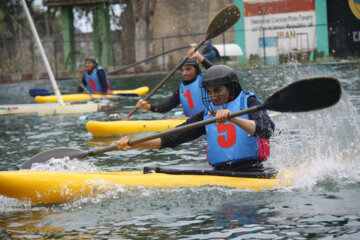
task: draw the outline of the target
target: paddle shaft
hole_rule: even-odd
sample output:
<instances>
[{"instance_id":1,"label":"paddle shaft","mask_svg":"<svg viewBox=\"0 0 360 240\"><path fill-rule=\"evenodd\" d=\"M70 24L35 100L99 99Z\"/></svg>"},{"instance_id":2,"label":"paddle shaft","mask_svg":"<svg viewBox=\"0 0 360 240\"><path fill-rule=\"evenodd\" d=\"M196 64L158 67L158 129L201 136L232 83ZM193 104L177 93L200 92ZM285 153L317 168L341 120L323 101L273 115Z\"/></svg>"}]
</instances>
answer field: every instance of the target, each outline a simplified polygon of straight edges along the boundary
<instances>
[{"instance_id":1,"label":"paddle shaft","mask_svg":"<svg viewBox=\"0 0 360 240\"><path fill-rule=\"evenodd\" d=\"M221 10L220 10L218 14L214 17L208 27L206 32L206 36L196 48L194 52L196 52L206 41L215 37L219 35L224 32L236 23L240 19L241 15L239 8L235 4L231 4ZM146 96L144 100L146 101L167 81L188 59L186 56L158 85ZM136 107L124 120L128 120L139 108Z\"/></svg>"},{"instance_id":2,"label":"paddle shaft","mask_svg":"<svg viewBox=\"0 0 360 240\"><path fill-rule=\"evenodd\" d=\"M183 46L168 50L159 54L154 55L150 57L139 61L125 66L111 72L109 72L109 75L115 74L125 70L127 69L148 61L163 55L176 51L184 49L190 47L187 45L185 46Z\"/></svg>"},{"instance_id":3,"label":"paddle shaft","mask_svg":"<svg viewBox=\"0 0 360 240\"><path fill-rule=\"evenodd\" d=\"M342 90L340 82L336 79L331 77L317 77L295 82L287 86L282 88L270 96L263 104L245 109L229 114L228 119L230 118L260 110L271 110L281 112L303 112L317 110L332 106L340 100ZM44 163L52 157L60 157L69 156L71 160L72 158L83 159L89 156L95 155L109 151L117 150L116 144L108 147L90 151L86 151L75 149L71 149L71 153L67 154L63 152L65 151L69 152L69 149L59 148L42 152L34 156L24 163L22 167L24 169L28 169L34 163ZM128 141L130 146L142 142L170 135L183 131L187 131L215 122L215 118L204 120L161 132L148 136Z\"/></svg>"},{"instance_id":4,"label":"paddle shaft","mask_svg":"<svg viewBox=\"0 0 360 240\"><path fill-rule=\"evenodd\" d=\"M341 87L340 82L336 79L328 77L320 77L318 78L307 79L293 83L280 89L267 99L263 104L245 109L229 114L228 119L260 110L272 110L282 112L295 112L316 110L328 107L338 102L341 96ZM180 132L186 131L216 122L215 117L210 119L204 120L172 129L167 130L151 135L131 140L127 144L132 145L142 142L166 136ZM108 151L117 150L116 146L111 146L106 148L90 151L89 154L94 155Z\"/></svg>"},{"instance_id":5,"label":"paddle shaft","mask_svg":"<svg viewBox=\"0 0 360 240\"><path fill-rule=\"evenodd\" d=\"M129 141L127 145L135 145L135 144L167 136L177 133L190 130L207 125L208 124L213 123L216 121L214 117L210 119L204 120L190 124L175 128L162 131L158 133L147 136L134 139ZM238 116L247 114L264 109L264 104L256 106L255 106L229 114L228 119L230 119ZM91 156L103 153L105 152L117 150L116 144L111 146L91 151L88 151L88 156Z\"/></svg>"},{"instance_id":6,"label":"paddle shaft","mask_svg":"<svg viewBox=\"0 0 360 240\"><path fill-rule=\"evenodd\" d=\"M190 58L186 57L167 75L148 95L144 98L144 101L148 101L152 95L156 93L159 88L168 81L168 80L178 69L182 67L185 62ZM124 120L127 120L140 108L136 107L135 107L127 116ZM195 52L208 40L204 39L203 39L201 43L195 48L194 52Z\"/></svg>"}]
</instances>

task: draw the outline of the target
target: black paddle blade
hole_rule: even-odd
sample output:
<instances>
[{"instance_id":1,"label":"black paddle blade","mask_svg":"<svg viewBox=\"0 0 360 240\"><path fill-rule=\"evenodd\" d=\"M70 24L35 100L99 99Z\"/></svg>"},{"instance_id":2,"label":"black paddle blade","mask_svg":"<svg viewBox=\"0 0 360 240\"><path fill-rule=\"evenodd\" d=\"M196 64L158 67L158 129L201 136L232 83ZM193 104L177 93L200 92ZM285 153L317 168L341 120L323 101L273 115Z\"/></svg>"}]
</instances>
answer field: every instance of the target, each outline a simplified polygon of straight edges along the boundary
<instances>
[{"instance_id":1,"label":"black paddle blade","mask_svg":"<svg viewBox=\"0 0 360 240\"><path fill-rule=\"evenodd\" d=\"M60 147L62 148L56 148L45 151L37 154L30 158L29 160L25 161L21 167L21 169L31 169L32 164L35 163L44 163L52 158L61 158L68 157L71 159L78 158L76 159L81 159L87 156L87 152L79 149L64 147Z\"/></svg>"},{"instance_id":2,"label":"black paddle blade","mask_svg":"<svg viewBox=\"0 0 360 240\"><path fill-rule=\"evenodd\" d=\"M341 96L341 86L340 82L336 79L331 77L316 77L295 82L279 90L271 96L264 102L263 107L265 109L277 111L282 112L301 112L315 110L325 108L333 105L338 102Z\"/></svg>"},{"instance_id":3,"label":"black paddle blade","mask_svg":"<svg viewBox=\"0 0 360 240\"><path fill-rule=\"evenodd\" d=\"M206 38L207 40L215 37L221 34L231 27L233 25L240 19L241 15L239 8L236 5L232 4L222 9L214 18L208 27L206 34Z\"/></svg>"}]
</instances>

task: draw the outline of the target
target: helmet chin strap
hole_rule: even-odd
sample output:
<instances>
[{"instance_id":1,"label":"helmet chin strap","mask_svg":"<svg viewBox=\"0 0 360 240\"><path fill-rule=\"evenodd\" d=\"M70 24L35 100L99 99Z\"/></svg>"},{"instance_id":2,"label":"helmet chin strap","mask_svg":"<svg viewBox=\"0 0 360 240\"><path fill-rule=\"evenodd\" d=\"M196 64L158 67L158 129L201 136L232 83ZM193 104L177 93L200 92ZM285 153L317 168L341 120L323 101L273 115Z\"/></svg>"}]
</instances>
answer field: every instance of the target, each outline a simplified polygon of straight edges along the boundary
<instances>
[{"instance_id":1,"label":"helmet chin strap","mask_svg":"<svg viewBox=\"0 0 360 240\"><path fill-rule=\"evenodd\" d=\"M191 80L187 80L189 81L182 80L183 84L186 85L190 84L196 80L197 78L197 76L196 76Z\"/></svg>"}]
</instances>

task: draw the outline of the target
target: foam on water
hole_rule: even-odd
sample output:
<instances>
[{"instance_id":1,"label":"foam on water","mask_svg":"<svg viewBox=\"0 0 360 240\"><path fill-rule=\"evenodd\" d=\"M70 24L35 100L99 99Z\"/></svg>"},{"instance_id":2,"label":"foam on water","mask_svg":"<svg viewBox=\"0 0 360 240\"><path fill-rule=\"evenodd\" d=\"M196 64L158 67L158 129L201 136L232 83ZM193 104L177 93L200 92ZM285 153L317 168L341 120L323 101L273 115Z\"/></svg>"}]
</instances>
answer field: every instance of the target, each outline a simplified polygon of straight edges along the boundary
<instances>
[{"instance_id":1,"label":"foam on water","mask_svg":"<svg viewBox=\"0 0 360 240\"><path fill-rule=\"evenodd\" d=\"M360 134L359 127L356 122L356 109L348 99L348 96L344 93L342 99L337 105L323 110L305 113L281 114L281 120L277 123L277 132L272 143L272 157L271 162L279 169L291 169L294 174L294 188L310 188L322 182L333 181L339 184L344 183L353 183L360 182L360 163L359 159L360 149Z\"/></svg>"},{"instance_id":2,"label":"foam on water","mask_svg":"<svg viewBox=\"0 0 360 240\"><path fill-rule=\"evenodd\" d=\"M80 161L76 159L71 159L71 161L69 157L62 158L52 158L44 163L36 163L32 164L31 170L36 171L68 171L66 172L74 171L91 172L100 171L101 169L90 162L86 161ZM0 195L0 201L2 206L0 208L0 212L4 212L23 211L24 209L33 210L37 210L39 209L34 207L31 202L25 201L21 201L14 199L8 198ZM106 194L101 187L97 187L97 192L100 194L91 200L97 202L105 198L107 200L110 196L114 196L114 192L110 191ZM105 189L108 182L102 182L99 186L103 185ZM66 186L61 190L65 192L69 190ZM88 201L87 199L83 201Z\"/></svg>"},{"instance_id":3,"label":"foam on water","mask_svg":"<svg viewBox=\"0 0 360 240\"><path fill-rule=\"evenodd\" d=\"M44 171L82 171L87 172L100 171L100 169L96 166L90 162L84 161L80 161L76 159L70 159L69 157L65 157L63 158L52 158L46 162L44 163L33 163L31 169L31 170Z\"/></svg>"},{"instance_id":4,"label":"foam on water","mask_svg":"<svg viewBox=\"0 0 360 240\"><path fill-rule=\"evenodd\" d=\"M31 209L31 203L27 202L22 202L15 199L5 197L1 195L0 196L0 212L6 212L23 211L29 209Z\"/></svg>"}]
</instances>

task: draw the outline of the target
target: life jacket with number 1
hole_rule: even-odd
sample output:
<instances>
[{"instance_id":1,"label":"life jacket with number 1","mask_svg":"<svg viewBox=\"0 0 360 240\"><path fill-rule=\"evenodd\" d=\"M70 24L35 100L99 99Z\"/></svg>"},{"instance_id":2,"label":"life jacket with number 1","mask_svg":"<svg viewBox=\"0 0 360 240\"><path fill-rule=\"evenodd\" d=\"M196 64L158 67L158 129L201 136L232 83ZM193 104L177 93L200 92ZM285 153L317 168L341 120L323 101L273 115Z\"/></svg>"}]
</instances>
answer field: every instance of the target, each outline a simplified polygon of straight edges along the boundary
<instances>
[{"instance_id":1,"label":"life jacket with number 1","mask_svg":"<svg viewBox=\"0 0 360 240\"><path fill-rule=\"evenodd\" d=\"M238 126L234 123L230 121L217 125L214 123L205 125L208 142L207 147L207 155L209 164L215 167L230 162L236 162L254 160L264 161L269 157L270 151L269 140L252 136ZM252 96L256 97L254 93L242 91L236 99L228 103L226 108L233 112L234 112L248 108L247 103L248 97ZM214 115L205 110L204 119L214 118ZM212 104L212 108L218 110L223 109L223 106L216 106ZM244 119L249 119L249 114L238 116Z\"/></svg>"}]
</instances>

